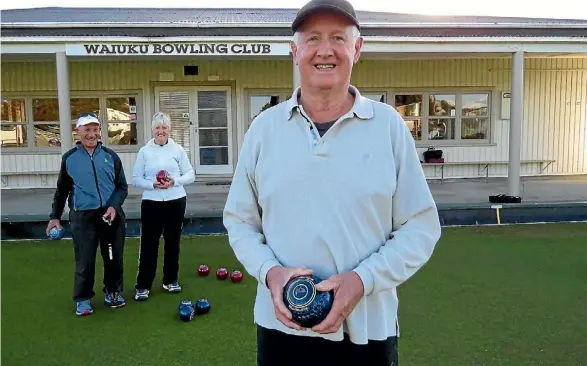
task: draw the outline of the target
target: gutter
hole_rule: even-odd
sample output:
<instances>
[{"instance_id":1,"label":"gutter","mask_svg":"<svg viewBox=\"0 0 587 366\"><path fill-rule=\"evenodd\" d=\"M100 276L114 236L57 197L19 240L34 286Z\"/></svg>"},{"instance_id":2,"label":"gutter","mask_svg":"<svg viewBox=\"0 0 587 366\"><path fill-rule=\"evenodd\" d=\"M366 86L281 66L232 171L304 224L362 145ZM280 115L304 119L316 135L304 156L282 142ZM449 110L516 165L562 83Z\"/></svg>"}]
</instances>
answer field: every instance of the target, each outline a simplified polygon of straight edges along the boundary
<instances>
[{"instance_id":1,"label":"gutter","mask_svg":"<svg viewBox=\"0 0 587 366\"><path fill-rule=\"evenodd\" d=\"M140 43L209 42L240 42L244 43L257 42L288 43L293 39L289 36L277 36L273 37L261 36L241 37L243 36L232 37L228 36L208 37L145 37L103 36L95 37L89 36L37 37L23 36L25 37L2 37L2 43L6 44L10 43L31 44L54 43L91 43L110 42L127 43L131 42ZM587 37L582 38L578 37L400 37L378 36L363 36L364 42L369 43L403 43L407 42L422 43L529 43L587 43Z\"/></svg>"},{"instance_id":2,"label":"gutter","mask_svg":"<svg viewBox=\"0 0 587 366\"><path fill-rule=\"evenodd\" d=\"M235 23L204 23L182 22L12 22L8 23L4 22L0 24L2 28L87 28L91 27L98 28L207 28L290 28L292 23L280 22L269 22L259 23L255 22ZM360 26L364 28L437 28L441 27L448 28L491 28L550 29L587 29L587 21L583 23L562 23L558 22L548 23L469 23L441 22L428 23L420 22L387 23L365 22Z\"/></svg>"},{"instance_id":3,"label":"gutter","mask_svg":"<svg viewBox=\"0 0 587 366\"><path fill-rule=\"evenodd\" d=\"M26 45L37 46L41 45L90 44L108 43L113 44L142 43L200 43L204 42L211 43L268 43L288 45L292 38L280 36L271 37L263 36L241 37L229 37L225 36L217 37L117 37L107 36L99 37L81 36L65 37L5 37L1 39L7 50L10 46ZM471 45L475 44L498 45L506 45L518 47L522 45L573 45L578 48L576 52L587 52L582 47L587 46L587 37L463 37L399 37L377 36L364 36L364 45L385 45L394 44L398 45L413 44L452 44Z\"/></svg>"}]
</instances>

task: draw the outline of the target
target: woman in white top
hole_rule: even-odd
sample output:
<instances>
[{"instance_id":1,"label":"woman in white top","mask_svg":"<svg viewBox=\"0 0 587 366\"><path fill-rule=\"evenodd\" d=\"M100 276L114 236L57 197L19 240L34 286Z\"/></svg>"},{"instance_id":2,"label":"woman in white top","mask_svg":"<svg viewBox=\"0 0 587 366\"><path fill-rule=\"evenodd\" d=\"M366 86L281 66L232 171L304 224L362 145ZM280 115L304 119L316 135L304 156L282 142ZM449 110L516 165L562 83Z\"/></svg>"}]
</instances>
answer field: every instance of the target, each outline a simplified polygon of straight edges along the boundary
<instances>
[{"instance_id":1,"label":"woman in white top","mask_svg":"<svg viewBox=\"0 0 587 366\"><path fill-rule=\"evenodd\" d=\"M153 138L139 150L134 167L132 186L144 189L141 205L141 238L139 254L139 267L135 287L136 291L135 300L144 300L148 299L156 273L159 243L162 234L164 239L164 260L162 285L164 290L171 292L180 292L181 288L178 282L180 243L186 207L186 192L183 186L195 182L195 172L183 147L170 138L171 122L168 115L158 112L152 117L152 132ZM157 173L163 170L168 173L168 180L161 184L157 179Z\"/></svg>"}]
</instances>

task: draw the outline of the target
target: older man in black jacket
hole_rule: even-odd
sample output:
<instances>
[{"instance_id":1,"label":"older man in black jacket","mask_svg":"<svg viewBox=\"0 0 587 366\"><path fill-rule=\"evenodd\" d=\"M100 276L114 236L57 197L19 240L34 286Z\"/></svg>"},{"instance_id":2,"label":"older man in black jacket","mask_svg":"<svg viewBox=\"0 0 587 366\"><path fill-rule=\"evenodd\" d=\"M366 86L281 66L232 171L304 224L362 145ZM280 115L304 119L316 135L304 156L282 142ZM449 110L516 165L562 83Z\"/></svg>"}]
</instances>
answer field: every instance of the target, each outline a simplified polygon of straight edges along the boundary
<instances>
[{"instance_id":1,"label":"older man in black jacket","mask_svg":"<svg viewBox=\"0 0 587 366\"><path fill-rule=\"evenodd\" d=\"M75 274L73 299L77 302L76 315L88 315L94 313L90 301L95 296L94 287L96 252L99 244L104 263L104 283L105 303L112 308L123 307L126 303L121 294L123 287L123 255L126 232L125 223L125 216L122 206L128 194L128 188L121 160L114 151L103 146L100 141L101 125L96 115L91 113L81 115L76 124L76 129L80 139L73 148L63 155L47 233L54 227L61 228L60 219L69 196L70 219L75 255Z\"/></svg>"}]
</instances>

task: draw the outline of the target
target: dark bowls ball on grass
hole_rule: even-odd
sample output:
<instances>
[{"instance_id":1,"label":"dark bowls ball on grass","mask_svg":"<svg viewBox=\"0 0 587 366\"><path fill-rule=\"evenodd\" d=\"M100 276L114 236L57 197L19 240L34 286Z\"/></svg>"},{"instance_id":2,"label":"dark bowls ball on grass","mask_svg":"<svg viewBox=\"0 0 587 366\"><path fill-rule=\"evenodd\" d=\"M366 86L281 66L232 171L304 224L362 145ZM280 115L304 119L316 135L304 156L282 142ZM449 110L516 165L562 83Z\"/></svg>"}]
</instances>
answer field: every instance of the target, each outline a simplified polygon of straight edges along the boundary
<instances>
[{"instance_id":1,"label":"dark bowls ball on grass","mask_svg":"<svg viewBox=\"0 0 587 366\"><path fill-rule=\"evenodd\" d=\"M195 311L196 315L200 315L205 314L209 312L211 308L211 305L208 299L204 298L201 298L196 301L195 307Z\"/></svg>"},{"instance_id":2,"label":"dark bowls ball on grass","mask_svg":"<svg viewBox=\"0 0 587 366\"><path fill-rule=\"evenodd\" d=\"M283 300L287 308L292 314L292 320L303 327L310 328L318 324L326 318L332 307L334 296L333 291L318 291L315 286L323 280L314 275L305 275L291 278L284 287Z\"/></svg>"},{"instance_id":3,"label":"dark bowls ball on grass","mask_svg":"<svg viewBox=\"0 0 587 366\"><path fill-rule=\"evenodd\" d=\"M196 313L196 307L194 303L192 301L188 300L182 300L180 303L178 311L179 311L179 317L182 321L187 322L191 321L194 317Z\"/></svg>"}]
</instances>

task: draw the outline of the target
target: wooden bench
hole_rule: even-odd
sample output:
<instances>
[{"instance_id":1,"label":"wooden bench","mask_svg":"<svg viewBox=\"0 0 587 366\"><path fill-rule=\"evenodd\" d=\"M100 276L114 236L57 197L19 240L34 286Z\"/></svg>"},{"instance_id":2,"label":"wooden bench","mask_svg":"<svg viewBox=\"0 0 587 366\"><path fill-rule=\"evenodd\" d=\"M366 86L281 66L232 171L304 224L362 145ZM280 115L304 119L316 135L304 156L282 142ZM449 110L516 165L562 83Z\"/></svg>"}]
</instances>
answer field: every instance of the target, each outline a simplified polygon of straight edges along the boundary
<instances>
[{"instance_id":1,"label":"wooden bench","mask_svg":"<svg viewBox=\"0 0 587 366\"><path fill-rule=\"evenodd\" d=\"M57 174L60 172L51 170L49 171L8 171L10 172L2 171L0 175L4 176L25 175L30 175L51 174Z\"/></svg>"},{"instance_id":2,"label":"wooden bench","mask_svg":"<svg viewBox=\"0 0 587 366\"><path fill-rule=\"evenodd\" d=\"M488 173L490 165L504 165L509 164L509 161L458 161L456 162L432 163L420 163L424 166L431 166L440 167L441 175L441 183L444 179L444 166L451 165L449 166L470 165L477 165L479 174L480 176L484 170L487 183L489 174ZM523 160L519 163L524 164L540 164L540 174L550 165L556 161L554 160L542 160L538 159L536 160Z\"/></svg>"},{"instance_id":3,"label":"wooden bench","mask_svg":"<svg viewBox=\"0 0 587 366\"><path fill-rule=\"evenodd\" d=\"M25 171L4 171L0 172L1 180L2 180L2 184L3 188L8 186L8 182L6 181L6 177L10 176L25 175L23 176L32 175L55 175L59 174L59 171L57 170L40 171L34 170L29 170Z\"/></svg>"}]
</instances>

